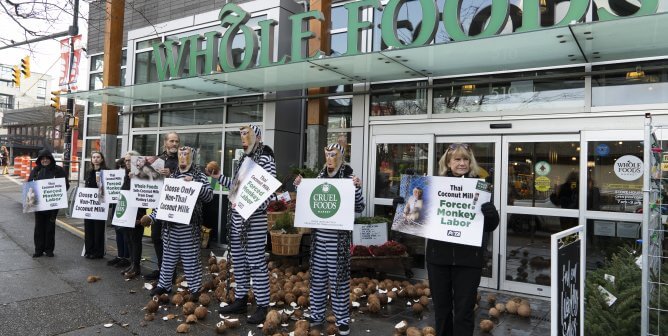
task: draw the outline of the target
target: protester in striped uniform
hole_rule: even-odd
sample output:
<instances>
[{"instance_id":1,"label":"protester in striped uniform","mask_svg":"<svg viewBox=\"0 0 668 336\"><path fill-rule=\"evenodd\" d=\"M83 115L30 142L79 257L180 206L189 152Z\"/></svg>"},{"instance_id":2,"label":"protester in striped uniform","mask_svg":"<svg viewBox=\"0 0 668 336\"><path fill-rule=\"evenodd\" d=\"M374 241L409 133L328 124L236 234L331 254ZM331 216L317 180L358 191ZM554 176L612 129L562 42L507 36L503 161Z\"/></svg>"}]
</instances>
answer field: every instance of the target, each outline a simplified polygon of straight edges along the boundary
<instances>
[{"instance_id":1,"label":"protester in striped uniform","mask_svg":"<svg viewBox=\"0 0 668 336\"><path fill-rule=\"evenodd\" d=\"M228 239L234 270L234 274L236 282L235 299L233 303L218 310L222 314L243 313L247 310L248 294L250 287L250 280L252 279L253 292L256 299L257 308L253 315L248 318L247 324L258 324L264 321L269 303L269 281L267 265L264 255L267 239L267 219L266 210L268 199L245 221L234 208L235 204L229 204L232 211L228 211ZM220 183L233 191L238 185L239 170L244 159L248 157L272 175L276 177L276 171L274 155L272 149L262 143L262 136L260 128L254 125L240 127L240 133L244 154L234 168L234 176L231 178L217 174L211 176L219 179Z\"/></svg>"},{"instance_id":2,"label":"protester in striped uniform","mask_svg":"<svg viewBox=\"0 0 668 336\"><path fill-rule=\"evenodd\" d=\"M352 231L328 229L316 229L313 234L310 263L311 267L310 299L311 311L310 324L312 329L320 329L324 322L327 299L328 287L332 303L332 307L336 320L336 324L339 330L339 335L350 335L350 314L349 310L350 302L350 248L352 240ZM324 168L319 173L318 178L351 178L355 186L355 212L362 212L365 207L361 186L361 180L353 174L353 169L344 162L344 148L340 145L336 143L327 146L324 150L326 161ZM297 186L301 183L302 177L298 176L293 184Z\"/></svg>"},{"instance_id":3,"label":"protester in striped uniform","mask_svg":"<svg viewBox=\"0 0 668 336\"><path fill-rule=\"evenodd\" d=\"M190 147L179 147L178 152L178 168L168 177L203 183L199 194L189 225L165 221L162 227L163 253L163 262L160 272L159 284L150 292L151 296L170 293L174 274L179 258L183 264L186 278L193 302L199 298L202 280L202 267L200 255L200 238L202 218L202 205L211 201L213 197L213 193L207 177L194 163L195 150ZM142 217L142 224L149 225L155 220L158 210L154 209L150 216Z\"/></svg>"}]
</instances>

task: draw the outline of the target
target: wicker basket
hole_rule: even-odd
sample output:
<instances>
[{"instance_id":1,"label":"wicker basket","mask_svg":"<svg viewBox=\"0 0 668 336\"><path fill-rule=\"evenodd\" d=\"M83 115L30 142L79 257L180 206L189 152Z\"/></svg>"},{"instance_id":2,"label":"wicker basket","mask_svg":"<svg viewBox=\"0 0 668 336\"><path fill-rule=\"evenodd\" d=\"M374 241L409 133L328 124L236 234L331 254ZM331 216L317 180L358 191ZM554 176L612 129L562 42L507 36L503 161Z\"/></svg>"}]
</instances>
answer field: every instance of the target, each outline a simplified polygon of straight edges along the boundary
<instances>
[{"instance_id":1,"label":"wicker basket","mask_svg":"<svg viewBox=\"0 0 668 336\"><path fill-rule=\"evenodd\" d=\"M272 253L276 255L285 256L289 256L298 255L299 253L300 246L302 235L301 233L293 234L287 234L277 231L270 231L271 237Z\"/></svg>"}]
</instances>

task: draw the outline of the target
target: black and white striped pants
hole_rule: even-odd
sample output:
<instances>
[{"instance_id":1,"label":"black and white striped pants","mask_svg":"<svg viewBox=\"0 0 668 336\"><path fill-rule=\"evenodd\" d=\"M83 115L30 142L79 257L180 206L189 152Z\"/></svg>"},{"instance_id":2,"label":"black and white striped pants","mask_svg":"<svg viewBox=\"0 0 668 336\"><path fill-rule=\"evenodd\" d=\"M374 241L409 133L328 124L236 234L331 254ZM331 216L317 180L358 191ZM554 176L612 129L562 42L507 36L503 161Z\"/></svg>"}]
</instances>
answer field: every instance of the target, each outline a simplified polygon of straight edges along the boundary
<instances>
[{"instance_id":1,"label":"black and white striped pants","mask_svg":"<svg viewBox=\"0 0 668 336\"><path fill-rule=\"evenodd\" d=\"M233 211L231 230L230 234L232 259L235 279L236 283L235 296L238 300L249 293L251 278L252 280L252 289L258 306L268 306L269 302L269 278L267 264L264 256L267 240L267 217L265 212L255 213L249 218L250 224L249 232L247 232L247 244L246 249L242 247L241 237L242 225L242 217L237 213Z\"/></svg>"},{"instance_id":2,"label":"black and white striped pants","mask_svg":"<svg viewBox=\"0 0 668 336\"><path fill-rule=\"evenodd\" d=\"M310 301L311 316L314 321L324 321L327 298L328 286L331 299L333 312L336 318L336 326L348 325L350 320L350 273L343 276L340 283L337 279L337 241L330 241L316 240L312 254L309 301Z\"/></svg>"},{"instance_id":3,"label":"black and white striped pants","mask_svg":"<svg viewBox=\"0 0 668 336\"><path fill-rule=\"evenodd\" d=\"M202 279L202 265L200 255L200 248L199 229L195 230L191 225L187 225L164 222L162 229L163 248L164 247L162 264L160 270L159 286L167 290L171 290L173 278L178 260L181 259L190 292L196 292L201 289Z\"/></svg>"}]
</instances>

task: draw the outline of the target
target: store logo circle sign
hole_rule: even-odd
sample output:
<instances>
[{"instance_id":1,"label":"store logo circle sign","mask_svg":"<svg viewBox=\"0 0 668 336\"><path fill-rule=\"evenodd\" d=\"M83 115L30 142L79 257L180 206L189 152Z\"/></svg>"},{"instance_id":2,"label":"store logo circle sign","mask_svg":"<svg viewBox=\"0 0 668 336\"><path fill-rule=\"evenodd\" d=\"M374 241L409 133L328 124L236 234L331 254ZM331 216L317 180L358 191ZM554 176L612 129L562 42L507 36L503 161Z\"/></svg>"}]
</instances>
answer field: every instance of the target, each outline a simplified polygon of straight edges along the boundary
<instances>
[{"instance_id":1,"label":"store logo circle sign","mask_svg":"<svg viewBox=\"0 0 668 336\"><path fill-rule=\"evenodd\" d=\"M633 155L626 155L617 159L614 165L614 171L617 176L621 179L625 181L633 181L639 179L643 174L643 163L641 159Z\"/></svg>"},{"instance_id":2,"label":"store logo circle sign","mask_svg":"<svg viewBox=\"0 0 668 336\"><path fill-rule=\"evenodd\" d=\"M325 219L334 216L338 211L341 205L341 199L339 191L332 185L328 183L323 183L315 188L311 194L309 203L311 210L317 217Z\"/></svg>"},{"instance_id":3,"label":"store logo circle sign","mask_svg":"<svg viewBox=\"0 0 668 336\"><path fill-rule=\"evenodd\" d=\"M121 194L117 205L115 214L117 218L119 218L123 217L124 214L127 209L127 199Z\"/></svg>"}]
</instances>

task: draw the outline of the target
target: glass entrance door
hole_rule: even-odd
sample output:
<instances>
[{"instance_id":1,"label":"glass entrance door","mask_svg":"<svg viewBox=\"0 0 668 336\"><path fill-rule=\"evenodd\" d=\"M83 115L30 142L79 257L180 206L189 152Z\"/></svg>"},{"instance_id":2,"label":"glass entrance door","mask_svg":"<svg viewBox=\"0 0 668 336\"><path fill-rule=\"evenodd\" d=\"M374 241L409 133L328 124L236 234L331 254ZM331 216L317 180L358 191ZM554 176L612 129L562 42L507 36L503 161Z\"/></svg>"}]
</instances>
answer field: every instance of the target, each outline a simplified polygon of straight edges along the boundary
<instances>
[{"instance_id":1,"label":"glass entrance door","mask_svg":"<svg viewBox=\"0 0 668 336\"><path fill-rule=\"evenodd\" d=\"M464 143L468 144L478 164L482 169L481 178L494 185L493 202L498 208L501 191L499 187L502 179L498 176L499 168L501 164L501 136L486 136L464 137L437 137L434 152L434 175L438 175L439 161L451 144L456 143ZM488 234L487 240L488 244L485 248L482 275L480 286L492 288L497 288L498 280L498 258L494 258L499 254L499 228L493 232L485 233Z\"/></svg>"},{"instance_id":2,"label":"glass entrance door","mask_svg":"<svg viewBox=\"0 0 668 336\"><path fill-rule=\"evenodd\" d=\"M501 198L501 250L500 289L544 296L550 296L550 235L579 224L579 191L581 152L579 134L565 135L507 136L503 138L503 176L507 178Z\"/></svg>"},{"instance_id":3,"label":"glass entrance door","mask_svg":"<svg viewBox=\"0 0 668 336\"><path fill-rule=\"evenodd\" d=\"M371 191L367 207L372 206L374 215L386 217L390 220L389 227L394 216L393 198L401 196L399 190L402 174L432 175L433 157L428 153L433 153L434 138L432 134L418 136L392 135L379 135L374 137L371 146L370 164L369 185L374 186L374 190ZM420 237L395 231L391 231L389 238L406 245L407 251L412 258L411 271L415 278L427 279L425 264L425 239Z\"/></svg>"}]
</instances>

